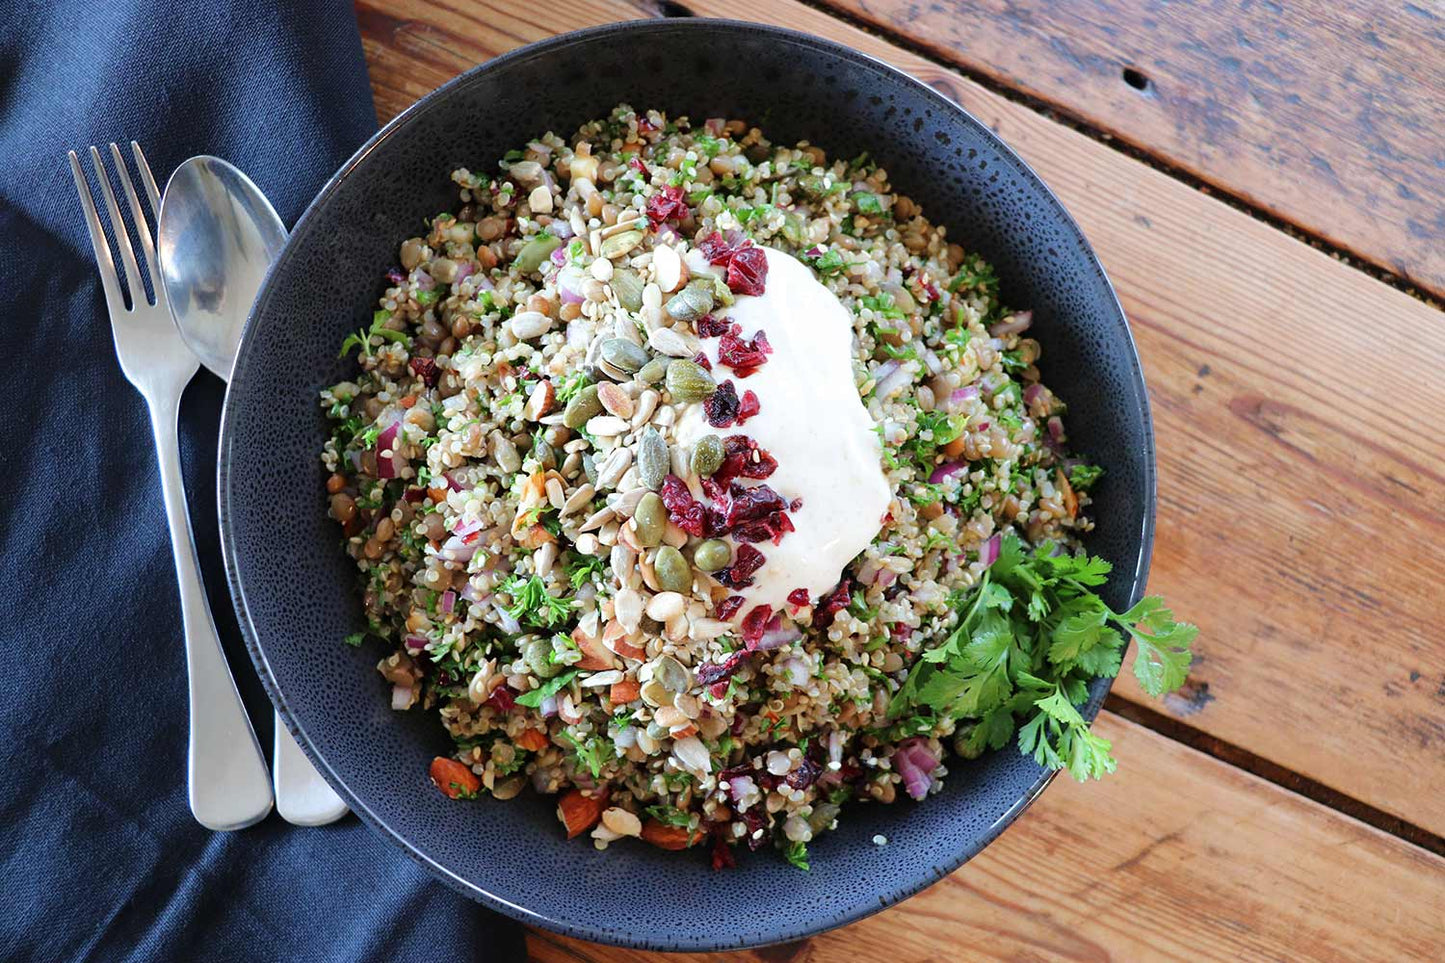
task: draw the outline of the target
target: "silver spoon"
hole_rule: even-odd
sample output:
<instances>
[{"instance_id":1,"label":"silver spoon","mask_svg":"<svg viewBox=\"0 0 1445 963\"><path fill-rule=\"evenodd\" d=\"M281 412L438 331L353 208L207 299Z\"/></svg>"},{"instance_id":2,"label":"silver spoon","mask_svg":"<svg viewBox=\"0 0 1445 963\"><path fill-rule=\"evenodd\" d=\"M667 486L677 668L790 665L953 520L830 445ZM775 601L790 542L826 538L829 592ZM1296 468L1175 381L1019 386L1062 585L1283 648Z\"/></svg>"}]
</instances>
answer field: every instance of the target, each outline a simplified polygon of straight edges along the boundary
<instances>
[{"instance_id":1,"label":"silver spoon","mask_svg":"<svg viewBox=\"0 0 1445 963\"><path fill-rule=\"evenodd\" d=\"M187 159L172 175L165 189L158 221L158 253L163 283L175 321L185 342L207 368L229 382L242 330L269 266L285 244L288 232L265 196L244 173L222 159L204 155ZM277 811L292 824L314 826L334 822L347 812L347 807L306 758L276 713L273 776Z\"/></svg>"}]
</instances>

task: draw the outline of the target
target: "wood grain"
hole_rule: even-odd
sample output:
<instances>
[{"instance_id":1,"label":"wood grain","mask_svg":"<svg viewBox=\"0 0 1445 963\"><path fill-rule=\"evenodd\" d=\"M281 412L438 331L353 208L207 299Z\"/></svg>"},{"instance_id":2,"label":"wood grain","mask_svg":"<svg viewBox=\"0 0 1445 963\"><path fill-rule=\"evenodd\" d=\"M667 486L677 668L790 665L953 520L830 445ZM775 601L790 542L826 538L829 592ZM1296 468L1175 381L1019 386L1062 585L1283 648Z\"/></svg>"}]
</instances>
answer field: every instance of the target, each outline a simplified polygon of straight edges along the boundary
<instances>
[{"instance_id":1,"label":"wood grain","mask_svg":"<svg viewBox=\"0 0 1445 963\"><path fill-rule=\"evenodd\" d=\"M822 0L1010 88L1025 92L1440 295L1445 289L1445 57L1445 6L1429 3L1218 0L1174 5L1151 0L919 2L912 0Z\"/></svg>"},{"instance_id":2,"label":"wood grain","mask_svg":"<svg viewBox=\"0 0 1445 963\"><path fill-rule=\"evenodd\" d=\"M1439 573L1445 570L1445 448L1436 419L1445 406L1445 329L1437 312L1176 181L956 75L797 3L698 1L698 11L780 22L832 37L894 62L954 98L1000 132L1060 194L1100 253L1133 321L1154 402L1160 471L1160 513L1152 589L1201 626L1200 657L1189 692L1166 703L1166 711L1208 733L1439 835L1445 835L1445 641L1437 629ZM379 106L386 116L473 63L549 33L653 12L615 0L565 0L533 15L501 0L446 7L430 0L388 2L385 14L367 0L359 8ZM1143 699L1128 677L1115 691Z\"/></svg>"},{"instance_id":3,"label":"wood grain","mask_svg":"<svg viewBox=\"0 0 1445 963\"><path fill-rule=\"evenodd\" d=\"M1445 861L1106 713L1098 731L1128 749L1131 759L1108 781L1082 786L1062 778L1007 832L975 859L934 887L879 916L800 943L728 956L669 955L677 963L723 958L741 963L830 963L989 960L1377 960L1438 959L1445 908ZM609 948L541 933L529 937L530 956L539 963L640 963L657 955Z\"/></svg>"}]
</instances>

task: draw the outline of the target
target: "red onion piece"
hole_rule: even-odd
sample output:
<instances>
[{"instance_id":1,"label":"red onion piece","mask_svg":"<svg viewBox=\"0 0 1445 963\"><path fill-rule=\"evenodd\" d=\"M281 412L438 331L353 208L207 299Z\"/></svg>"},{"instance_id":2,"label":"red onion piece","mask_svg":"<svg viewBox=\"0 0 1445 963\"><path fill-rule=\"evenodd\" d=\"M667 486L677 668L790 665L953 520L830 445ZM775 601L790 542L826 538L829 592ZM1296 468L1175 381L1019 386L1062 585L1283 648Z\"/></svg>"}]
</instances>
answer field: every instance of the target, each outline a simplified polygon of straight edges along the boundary
<instances>
[{"instance_id":1,"label":"red onion piece","mask_svg":"<svg viewBox=\"0 0 1445 963\"><path fill-rule=\"evenodd\" d=\"M990 335L996 338L1000 338L1024 332L1029 328L1032 322L1032 311L1021 311L992 326L988 330Z\"/></svg>"},{"instance_id":2,"label":"red onion piece","mask_svg":"<svg viewBox=\"0 0 1445 963\"><path fill-rule=\"evenodd\" d=\"M454 535L446 540L438 551L438 556L447 561L458 563L469 562L481 546L479 542L468 543L461 537Z\"/></svg>"},{"instance_id":3,"label":"red onion piece","mask_svg":"<svg viewBox=\"0 0 1445 963\"><path fill-rule=\"evenodd\" d=\"M925 741L921 737L904 742L898 746L899 753L906 753L909 757L920 769L930 774L939 767L939 759L930 752Z\"/></svg>"},{"instance_id":4,"label":"red onion piece","mask_svg":"<svg viewBox=\"0 0 1445 963\"><path fill-rule=\"evenodd\" d=\"M1065 440L1065 435L1063 425L1061 419L1057 416L1052 416L1047 419L1046 425L1049 437L1056 444L1063 444Z\"/></svg>"},{"instance_id":5,"label":"red onion piece","mask_svg":"<svg viewBox=\"0 0 1445 963\"><path fill-rule=\"evenodd\" d=\"M937 375L943 371L943 362L932 349L926 349L922 357L923 361L930 374Z\"/></svg>"},{"instance_id":6,"label":"red onion piece","mask_svg":"<svg viewBox=\"0 0 1445 963\"><path fill-rule=\"evenodd\" d=\"M542 699L539 705L539 710L544 718L551 718L557 714L558 708L558 697L554 694Z\"/></svg>"},{"instance_id":7,"label":"red onion piece","mask_svg":"<svg viewBox=\"0 0 1445 963\"><path fill-rule=\"evenodd\" d=\"M885 399L912 380L912 374L901 367L897 361L889 361L880 367L875 374L876 382L875 393L878 398Z\"/></svg>"},{"instance_id":8,"label":"red onion piece","mask_svg":"<svg viewBox=\"0 0 1445 963\"><path fill-rule=\"evenodd\" d=\"M485 597L480 589L468 580L464 586L460 593L460 597L472 603L480 603Z\"/></svg>"},{"instance_id":9,"label":"red onion piece","mask_svg":"<svg viewBox=\"0 0 1445 963\"><path fill-rule=\"evenodd\" d=\"M452 614L454 610L457 597L457 593L449 588L440 597L438 606L441 612L445 614Z\"/></svg>"},{"instance_id":10,"label":"red onion piece","mask_svg":"<svg viewBox=\"0 0 1445 963\"><path fill-rule=\"evenodd\" d=\"M415 655L421 653L424 649L428 641L425 637L416 635L407 635L403 640L405 647L410 654Z\"/></svg>"},{"instance_id":11,"label":"red onion piece","mask_svg":"<svg viewBox=\"0 0 1445 963\"><path fill-rule=\"evenodd\" d=\"M934 484L943 484L949 479L961 473L966 473L969 467L967 462L961 461L942 463L933 469L929 477L929 483Z\"/></svg>"},{"instance_id":12,"label":"red onion piece","mask_svg":"<svg viewBox=\"0 0 1445 963\"><path fill-rule=\"evenodd\" d=\"M413 273L413 278L416 282L417 288L422 291L428 291L434 289L436 283L432 276L423 269L418 268Z\"/></svg>"},{"instance_id":13,"label":"red onion piece","mask_svg":"<svg viewBox=\"0 0 1445 963\"><path fill-rule=\"evenodd\" d=\"M795 626L783 627L780 616L775 616L767 625L755 648L760 651L766 651L773 650L802 638L803 633Z\"/></svg>"},{"instance_id":14,"label":"red onion piece","mask_svg":"<svg viewBox=\"0 0 1445 963\"><path fill-rule=\"evenodd\" d=\"M561 300L565 303L582 303L585 299L581 292L581 288L584 280L581 271L574 266L568 265L559 272L556 281L557 289Z\"/></svg>"},{"instance_id":15,"label":"red onion piece","mask_svg":"<svg viewBox=\"0 0 1445 963\"><path fill-rule=\"evenodd\" d=\"M466 278L476 273L478 266L475 262L469 261L462 261L457 264L453 284L459 284Z\"/></svg>"},{"instance_id":16,"label":"red onion piece","mask_svg":"<svg viewBox=\"0 0 1445 963\"><path fill-rule=\"evenodd\" d=\"M978 385L968 385L954 390L951 394L949 399L954 403L963 403L975 400L979 397L980 391Z\"/></svg>"},{"instance_id":17,"label":"red onion piece","mask_svg":"<svg viewBox=\"0 0 1445 963\"><path fill-rule=\"evenodd\" d=\"M881 587L886 588L890 586L897 580L898 574L890 568L880 568L875 579L875 584Z\"/></svg>"},{"instance_id":18,"label":"red onion piece","mask_svg":"<svg viewBox=\"0 0 1445 963\"><path fill-rule=\"evenodd\" d=\"M397 476L401 468L405 463L405 459L395 452L394 448L400 424L400 418L393 422L378 435L375 449L377 456L378 477L382 479L390 479ZM381 453L390 450L394 452L389 458Z\"/></svg>"},{"instance_id":19,"label":"red onion piece","mask_svg":"<svg viewBox=\"0 0 1445 963\"><path fill-rule=\"evenodd\" d=\"M412 704L414 697L414 689L410 686L394 685L392 691L391 706L393 710L405 710Z\"/></svg>"},{"instance_id":20,"label":"red onion piece","mask_svg":"<svg viewBox=\"0 0 1445 963\"><path fill-rule=\"evenodd\" d=\"M984 543L980 550L980 561L985 567L989 567L997 561L999 557L1001 546L1001 535L997 533Z\"/></svg>"},{"instance_id":21,"label":"red onion piece","mask_svg":"<svg viewBox=\"0 0 1445 963\"><path fill-rule=\"evenodd\" d=\"M558 247L551 252L550 259L552 263L560 267L564 266L567 261L567 253L565 247Z\"/></svg>"},{"instance_id":22,"label":"red onion piece","mask_svg":"<svg viewBox=\"0 0 1445 963\"><path fill-rule=\"evenodd\" d=\"M1022 394L1022 399L1025 405L1032 406L1040 397L1046 389L1042 384L1034 383L1025 388Z\"/></svg>"},{"instance_id":23,"label":"red onion piece","mask_svg":"<svg viewBox=\"0 0 1445 963\"><path fill-rule=\"evenodd\" d=\"M548 231L554 236L562 240L569 240L576 234L569 220L557 218L552 221L548 227Z\"/></svg>"},{"instance_id":24,"label":"red onion piece","mask_svg":"<svg viewBox=\"0 0 1445 963\"><path fill-rule=\"evenodd\" d=\"M484 522L479 519L471 519L473 520L458 523L454 529L453 534L464 539L468 536L480 531L484 526Z\"/></svg>"},{"instance_id":25,"label":"red onion piece","mask_svg":"<svg viewBox=\"0 0 1445 963\"><path fill-rule=\"evenodd\" d=\"M704 125L707 132L716 138L722 134L726 122L725 118L716 117L707 118Z\"/></svg>"},{"instance_id":26,"label":"red onion piece","mask_svg":"<svg viewBox=\"0 0 1445 963\"><path fill-rule=\"evenodd\" d=\"M917 801L925 798L932 784L931 776L920 768L907 753L896 751L892 758L893 769L899 773L903 780L904 787L910 797Z\"/></svg>"}]
</instances>

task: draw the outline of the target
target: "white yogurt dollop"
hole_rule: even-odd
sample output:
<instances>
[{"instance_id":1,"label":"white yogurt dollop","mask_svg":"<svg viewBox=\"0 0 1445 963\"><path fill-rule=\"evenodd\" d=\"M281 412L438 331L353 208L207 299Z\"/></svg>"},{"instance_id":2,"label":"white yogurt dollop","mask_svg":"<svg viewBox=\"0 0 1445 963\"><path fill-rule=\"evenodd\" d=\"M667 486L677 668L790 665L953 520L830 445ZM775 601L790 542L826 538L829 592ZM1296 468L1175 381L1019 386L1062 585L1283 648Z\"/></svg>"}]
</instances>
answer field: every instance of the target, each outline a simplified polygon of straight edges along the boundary
<instances>
[{"instance_id":1,"label":"white yogurt dollop","mask_svg":"<svg viewBox=\"0 0 1445 963\"><path fill-rule=\"evenodd\" d=\"M805 265L784 252L764 247L769 269L763 295L739 297L734 305L719 314L740 325L746 340L762 329L773 349L766 362L748 378L738 378L732 369L717 363L718 339L701 341L719 382L731 378L740 397L749 389L757 395L761 410L741 426L715 430L707 421L701 404L689 406L674 428L674 440L688 447L707 434L746 434L776 459L779 467L763 482L790 501L802 498L801 507L789 514L795 527L776 545L766 541L754 545L767 558L750 587L737 592L746 600L734 616L736 621L759 604L783 610L789 592L804 587L812 600L836 587L845 566L877 536L892 495L881 465L881 446L872 421L857 392L852 369L853 322L849 313Z\"/></svg>"}]
</instances>

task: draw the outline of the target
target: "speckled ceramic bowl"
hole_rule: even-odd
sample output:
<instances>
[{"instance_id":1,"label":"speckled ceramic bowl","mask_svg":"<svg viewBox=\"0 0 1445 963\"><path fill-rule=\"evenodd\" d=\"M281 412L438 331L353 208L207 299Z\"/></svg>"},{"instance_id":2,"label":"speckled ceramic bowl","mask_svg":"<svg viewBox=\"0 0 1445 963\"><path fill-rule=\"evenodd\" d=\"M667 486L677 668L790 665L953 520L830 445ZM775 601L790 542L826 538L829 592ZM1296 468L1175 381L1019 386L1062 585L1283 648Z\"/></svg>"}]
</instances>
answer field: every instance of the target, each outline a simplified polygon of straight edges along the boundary
<instances>
[{"instance_id":1,"label":"speckled ceramic bowl","mask_svg":"<svg viewBox=\"0 0 1445 963\"><path fill-rule=\"evenodd\" d=\"M325 514L319 453L327 430L315 394L351 369L335 352L343 337L369 317L399 244L427 217L456 204L449 172L458 166L487 169L507 150L548 129L565 133L623 102L692 115L750 118L779 143L807 138L839 157L868 151L887 168L895 185L996 266L1007 302L1033 308L1047 382L1070 403L1069 428L1076 445L1106 466L1090 548L1116 565L1107 600L1119 610L1141 593L1153 537L1154 471L1151 425L1137 354L1116 296L1080 230L1046 186L981 123L926 86L868 57L817 38L748 24L702 20L666 20L614 25L553 38L500 57L446 85L388 124L340 170L306 211L257 300L226 400L220 468L220 512L230 587L250 650L272 699L309 756L359 816L448 885L527 923L596 941L665 950L738 948L801 938L878 912L951 872L997 836L1047 785L1047 775L1011 747L969 764L954 764L944 792L923 804L855 805L811 849L812 871L802 873L771 853L740 854L738 869L715 874L703 852L670 853L639 844L618 844L605 853L562 837L550 798L456 803L428 783L427 763L450 744L433 713L394 714L374 667L380 650L353 651L339 640L363 625L352 569ZM1109 686L1094 684L1090 718Z\"/></svg>"}]
</instances>

